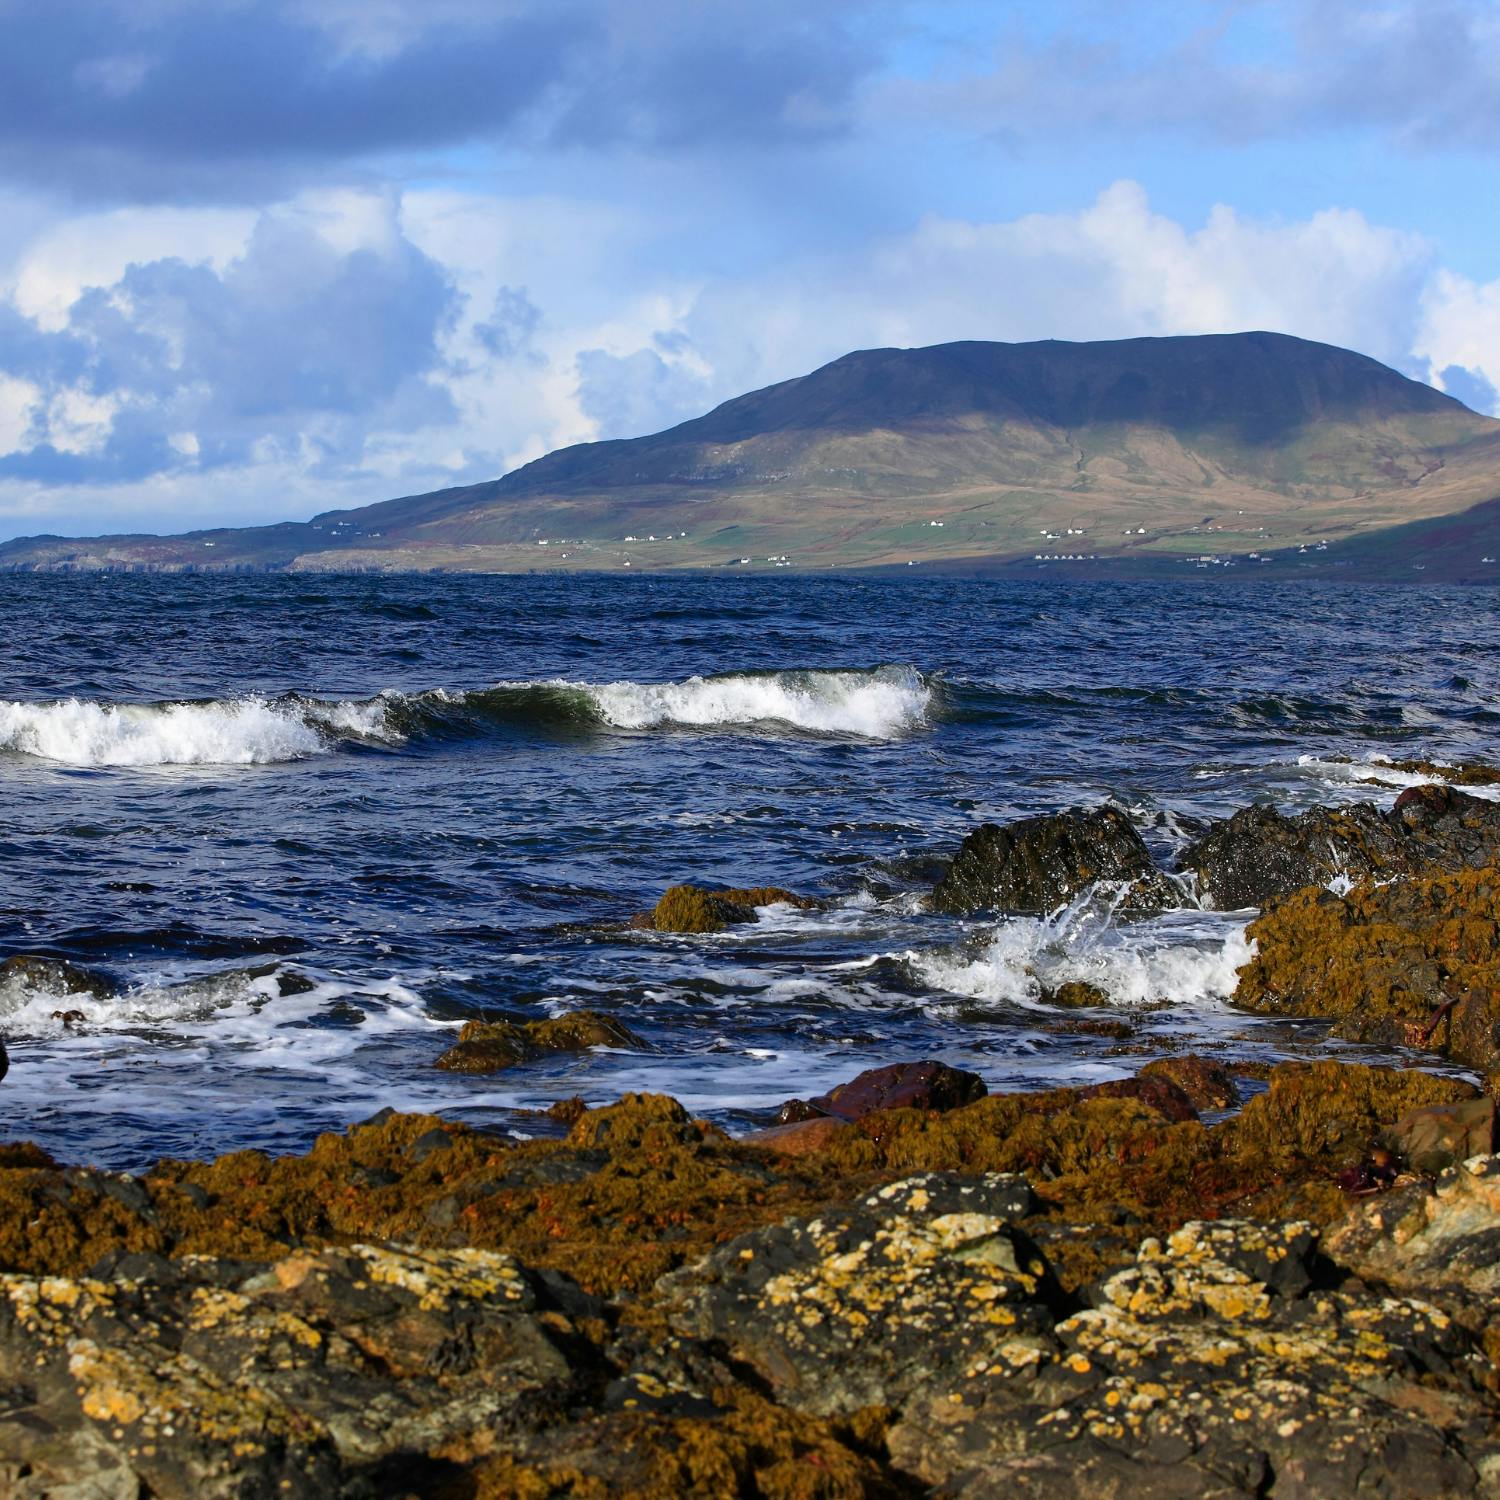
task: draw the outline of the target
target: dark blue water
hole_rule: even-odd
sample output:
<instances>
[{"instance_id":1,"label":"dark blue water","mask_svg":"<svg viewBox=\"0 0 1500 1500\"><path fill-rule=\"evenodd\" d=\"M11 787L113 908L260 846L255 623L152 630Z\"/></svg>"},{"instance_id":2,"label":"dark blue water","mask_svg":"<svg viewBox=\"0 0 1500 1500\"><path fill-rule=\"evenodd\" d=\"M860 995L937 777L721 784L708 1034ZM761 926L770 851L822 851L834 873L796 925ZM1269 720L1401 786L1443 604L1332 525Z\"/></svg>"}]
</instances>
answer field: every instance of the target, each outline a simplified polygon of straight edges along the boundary
<instances>
[{"instance_id":1,"label":"dark blue water","mask_svg":"<svg viewBox=\"0 0 1500 1500\"><path fill-rule=\"evenodd\" d=\"M1493 757L1500 752L1500 600L1491 592L1291 586L1024 585L920 580L0 576L0 956L40 951L102 971L117 993L106 1000L0 988L0 1021L13 1063L0 1092L6 1128L71 1158L122 1164L248 1145L283 1151L390 1103L536 1131L547 1125L519 1112L576 1092L595 1102L632 1088L663 1089L735 1128L875 1062L939 1055L1009 1088L1121 1075L1166 1043L1262 1055L1325 1045L1316 1033L1250 1021L1227 1007L1246 916L1183 911L1121 927L1094 901L1045 921L958 924L921 909L935 861L979 821L1117 799L1167 861L1192 822L1264 797L1300 804L1395 792L1371 756ZM582 1005L613 1010L650 1043L650 1051L593 1053L476 1079L431 1068L466 1017L539 1016ZM754 926L704 940L608 929L680 881L792 887L832 903L809 916L773 909ZM1059 1031L1036 986L1070 976L1100 982L1139 1031L1132 1043ZM51 1013L81 1008L86 1023L69 1031ZM290 974L313 988L282 995Z\"/></svg>"}]
</instances>

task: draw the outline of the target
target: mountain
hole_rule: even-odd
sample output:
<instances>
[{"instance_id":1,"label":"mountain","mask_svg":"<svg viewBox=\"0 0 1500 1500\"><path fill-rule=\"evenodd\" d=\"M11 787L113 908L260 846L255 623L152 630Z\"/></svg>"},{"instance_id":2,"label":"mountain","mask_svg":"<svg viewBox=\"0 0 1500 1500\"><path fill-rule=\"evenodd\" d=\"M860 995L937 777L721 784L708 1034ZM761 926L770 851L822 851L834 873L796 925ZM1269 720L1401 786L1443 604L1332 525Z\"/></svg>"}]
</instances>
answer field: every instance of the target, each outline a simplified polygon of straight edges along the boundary
<instances>
[{"instance_id":1,"label":"mountain","mask_svg":"<svg viewBox=\"0 0 1500 1500\"><path fill-rule=\"evenodd\" d=\"M562 448L496 481L388 501L279 526L194 532L180 537L28 538L0 546L0 568L346 568L490 571L708 567L819 569L924 564L981 569L1179 570L1207 559L1298 558L1372 537L1500 499L1500 423L1363 355L1279 334L1253 333L1090 342L964 343L853 352L808 375L744 395L662 434ZM1376 572L1400 556L1375 549L1360 565Z\"/></svg>"}]
</instances>

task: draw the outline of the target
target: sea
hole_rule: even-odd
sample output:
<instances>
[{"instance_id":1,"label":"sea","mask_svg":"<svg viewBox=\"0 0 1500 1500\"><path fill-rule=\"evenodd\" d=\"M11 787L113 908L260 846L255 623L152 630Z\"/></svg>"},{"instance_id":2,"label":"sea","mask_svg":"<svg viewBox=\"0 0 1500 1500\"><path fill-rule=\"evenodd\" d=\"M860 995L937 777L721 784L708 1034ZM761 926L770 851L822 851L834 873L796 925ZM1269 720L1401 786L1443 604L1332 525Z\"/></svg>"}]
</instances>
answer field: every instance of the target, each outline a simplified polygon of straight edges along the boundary
<instances>
[{"instance_id":1,"label":"sea","mask_svg":"<svg viewBox=\"0 0 1500 1500\"><path fill-rule=\"evenodd\" d=\"M1319 1023L1255 1019L1230 1004L1253 913L1205 911L1185 882L1179 908L1147 921L1118 921L1106 890L1045 916L962 920L930 913L923 898L964 835L981 823L1112 802L1127 810L1165 866L1203 821L1265 799L1288 808L1365 798L1387 803L1411 780L1388 763L1408 755L1455 761L1500 757L1500 596L1490 591L1195 580L1174 584L768 576L7 575L0 578L0 954L61 957L108 980L105 996L0 985L3 1135L36 1141L63 1159L123 1169L251 1147L284 1154L386 1107L434 1113L527 1138L562 1129L540 1111L563 1097L603 1103L635 1090L664 1092L735 1133L769 1124L782 1100L814 1095L868 1067L934 1057L979 1073L992 1090L1026 1090L1127 1076L1151 1056L1192 1047L1227 1059L1385 1055L1333 1041ZM615 1014L642 1046L563 1055L479 1077L433 1067L468 1018L536 1019L586 1006ZM718 936L670 936L627 926L673 883L784 886L824 903L810 912L779 905ZM1110 1004L1086 1013L1053 1010L1041 991L1070 978L1094 982ZM1079 1018L1126 1020L1128 1037L1076 1029Z\"/></svg>"}]
</instances>

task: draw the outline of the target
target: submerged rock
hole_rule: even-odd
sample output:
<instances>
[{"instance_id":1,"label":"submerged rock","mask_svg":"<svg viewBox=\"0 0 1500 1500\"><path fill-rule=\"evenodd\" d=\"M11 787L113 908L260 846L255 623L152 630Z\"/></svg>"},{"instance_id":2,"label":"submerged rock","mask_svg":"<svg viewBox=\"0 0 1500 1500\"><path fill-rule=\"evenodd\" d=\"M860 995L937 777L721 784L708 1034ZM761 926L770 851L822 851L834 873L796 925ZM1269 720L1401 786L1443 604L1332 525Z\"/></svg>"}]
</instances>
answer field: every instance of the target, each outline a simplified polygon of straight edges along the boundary
<instances>
[{"instance_id":1,"label":"submerged rock","mask_svg":"<svg viewBox=\"0 0 1500 1500\"><path fill-rule=\"evenodd\" d=\"M614 1016L591 1010L582 1010L539 1021L469 1021L462 1026L457 1043L437 1059L435 1066L451 1071L489 1073L558 1052L577 1052L600 1046L646 1050L647 1044Z\"/></svg>"},{"instance_id":2,"label":"submerged rock","mask_svg":"<svg viewBox=\"0 0 1500 1500\"><path fill-rule=\"evenodd\" d=\"M1206 903L1223 910L1263 907L1304 887L1324 886L1342 876L1352 880L1457 870L1495 863L1500 857L1500 803L1432 784L1403 792L1388 812L1371 803L1311 809L1290 817L1265 804L1242 809L1183 850L1179 868L1196 877Z\"/></svg>"},{"instance_id":3,"label":"submerged rock","mask_svg":"<svg viewBox=\"0 0 1500 1500\"><path fill-rule=\"evenodd\" d=\"M852 1122L876 1111L909 1108L944 1111L960 1107L985 1096L987 1089L979 1075L934 1060L889 1065L864 1071L851 1080L812 1100L792 1100L783 1105L777 1120L784 1125L827 1115Z\"/></svg>"},{"instance_id":4,"label":"submerged rock","mask_svg":"<svg viewBox=\"0 0 1500 1500\"><path fill-rule=\"evenodd\" d=\"M85 995L98 1000L112 999L116 992L114 985L103 977L64 960L33 955L16 955L0 963L0 985L13 984L53 996Z\"/></svg>"},{"instance_id":5,"label":"submerged rock","mask_svg":"<svg viewBox=\"0 0 1500 1500\"><path fill-rule=\"evenodd\" d=\"M1006 826L986 823L966 837L945 876L933 890L933 909L956 916L988 911L1042 914L1058 908L1098 882L1119 882L1125 887L1117 910L1125 914L1145 914L1177 904L1176 886L1156 869L1144 842L1123 811L1107 807L1028 818Z\"/></svg>"},{"instance_id":6,"label":"submerged rock","mask_svg":"<svg viewBox=\"0 0 1500 1500\"><path fill-rule=\"evenodd\" d=\"M1241 971L1234 1002L1259 1013L1331 1017L1335 1035L1365 1042L1421 1047L1485 1071L1500 1065L1500 869L1489 868L1360 885L1343 897L1318 888L1299 891L1277 903L1246 930L1257 946L1256 956Z\"/></svg>"},{"instance_id":7,"label":"submerged rock","mask_svg":"<svg viewBox=\"0 0 1500 1500\"><path fill-rule=\"evenodd\" d=\"M690 934L717 933L730 926L755 921L757 908L778 904L788 904L800 910L814 909L818 903L782 888L769 887L711 890L689 884L670 887L660 899L650 916L649 926L658 931Z\"/></svg>"}]
</instances>

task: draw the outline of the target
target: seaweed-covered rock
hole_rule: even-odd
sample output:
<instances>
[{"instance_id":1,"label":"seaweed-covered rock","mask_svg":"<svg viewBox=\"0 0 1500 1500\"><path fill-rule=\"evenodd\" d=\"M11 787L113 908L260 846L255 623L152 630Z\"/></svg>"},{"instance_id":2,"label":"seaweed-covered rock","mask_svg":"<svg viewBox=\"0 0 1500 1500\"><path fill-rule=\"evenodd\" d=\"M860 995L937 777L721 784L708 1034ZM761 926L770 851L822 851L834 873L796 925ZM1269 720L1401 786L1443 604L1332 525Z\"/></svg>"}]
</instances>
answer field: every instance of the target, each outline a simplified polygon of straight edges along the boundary
<instances>
[{"instance_id":1,"label":"seaweed-covered rock","mask_svg":"<svg viewBox=\"0 0 1500 1500\"><path fill-rule=\"evenodd\" d=\"M1087 981L1072 980L1053 987L1042 987L1039 997L1043 1003L1065 1009L1094 1008L1105 1008L1111 1004L1108 992L1099 986Z\"/></svg>"},{"instance_id":2,"label":"seaweed-covered rock","mask_svg":"<svg viewBox=\"0 0 1500 1500\"><path fill-rule=\"evenodd\" d=\"M1203 900L1222 910L1261 907L1304 887L1326 885L1342 876L1356 882L1376 874L1385 877L1477 867L1500 860L1500 803L1468 795L1445 785L1429 785L1405 790L1388 812L1369 802L1329 808L1314 808L1289 816L1266 804L1243 808L1182 851L1180 869L1196 876Z\"/></svg>"},{"instance_id":3,"label":"seaweed-covered rock","mask_svg":"<svg viewBox=\"0 0 1500 1500\"><path fill-rule=\"evenodd\" d=\"M792 1100L783 1105L778 1117L779 1124L789 1124L828 1115L850 1122L877 1111L904 1108L944 1111L960 1107L985 1096L987 1089L979 1075L932 1060L893 1064L860 1072L856 1077L811 1100Z\"/></svg>"},{"instance_id":4,"label":"seaweed-covered rock","mask_svg":"<svg viewBox=\"0 0 1500 1500\"><path fill-rule=\"evenodd\" d=\"M757 908L779 904L788 904L800 910L814 909L818 903L782 888L768 887L711 890L689 884L670 887L660 899L650 916L649 926L658 931L688 934L716 933L730 926L755 921Z\"/></svg>"},{"instance_id":5,"label":"seaweed-covered rock","mask_svg":"<svg viewBox=\"0 0 1500 1500\"><path fill-rule=\"evenodd\" d=\"M1317 888L1300 891L1277 903L1247 929L1257 945L1256 955L1241 972L1235 1003L1260 1013L1323 1016L1335 1019L1334 1034L1356 1040L1422 1047L1486 1071L1500 1062L1500 869L1485 868L1357 886L1345 898Z\"/></svg>"},{"instance_id":6,"label":"seaweed-covered rock","mask_svg":"<svg viewBox=\"0 0 1500 1500\"><path fill-rule=\"evenodd\" d=\"M1042 1255L1013 1222L1033 1211L1034 1199L1023 1178L925 1174L877 1189L849 1207L808 1220L791 1220L741 1237L658 1285L662 1313L675 1328L722 1341L766 1379L783 1401L817 1413L850 1413L872 1405L895 1405L937 1370L955 1374L997 1340L1027 1341L1051 1327L1048 1299L1055 1293Z\"/></svg>"},{"instance_id":7,"label":"seaweed-covered rock","mask_svg":"<svg viewBox=\"0 0 1500 1500\"><path fill-rule=\"evenodd\" d=\"M946 875L935 887L931 901L936 911L962 916L988 910L1039 914L1058 908L1097 882L1118 882L1126 888L1117 909L1123 914L1145 914L1177 903L1176 887L1154 867L1144 841L1123 812L1111 806L1028 818L1009 825L984 824L965 838Z\"/></svg>"},{"instance_id":8,"label":"seaweed-covered rock","mask_svg":"<svg viewBox=\"0 0 1500 1500\"><path fill-rule=\"evenodd\" d=\"M538 1021L469 1021L461 1029L458 1042L439 1057L434 1065L447 1070L474 1073L489 1073L553 1053L586 1050L597 1046L645 1049L646 1043L615 1017L594 1010L581 1010Z\"/></svg>"},{"instance_id":9,"label":"seaweed-covered rock","mask_svg":"<svg viewBox=\"0 0 1500 1500\"><path fill-rule=\"evenodd\" d=\"M106 978L64 960L32 955L16 955L0 963L0 986L13 986L42 992L55 997L82 995L97 1000L111 999L116 989Z\"/></svg>"},{"instance_id":10,"label":"seaweed-covered rock","mask_svg":"<svg viewBox=\"0 0 1500 1500\"><path fill-rule=\"evenodd\" d=\"M1314 1237L1306 1225L1189 1222L1165 1241L1146 1239L1134 1264L1101 1282L1088 1309L1058 1323L1050 1338L994 1339L955 1375L946 1369L912 1395L888 1433L894 1463L946 1495L974 1500L997 1494L1192 1497L1456 1496L1482 1493L1496 1456L1495 1405L1469 1379L1474 1344L1438 1310L1423 1302L1321 1290L1314 1284Z\"/></svg>"}]
</instances>

